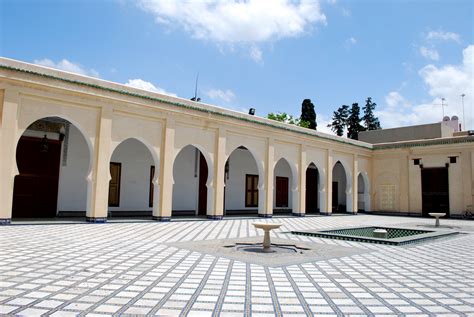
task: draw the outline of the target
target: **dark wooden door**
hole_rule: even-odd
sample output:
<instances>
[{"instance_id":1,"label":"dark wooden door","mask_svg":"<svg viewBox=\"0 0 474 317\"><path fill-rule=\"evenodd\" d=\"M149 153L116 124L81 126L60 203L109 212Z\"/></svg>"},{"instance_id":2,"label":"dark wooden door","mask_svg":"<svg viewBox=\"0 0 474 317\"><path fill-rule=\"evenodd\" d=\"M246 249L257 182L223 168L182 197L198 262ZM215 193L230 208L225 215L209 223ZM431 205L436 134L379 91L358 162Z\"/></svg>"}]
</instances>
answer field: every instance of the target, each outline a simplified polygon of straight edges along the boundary
<instances>
[{"instance_id":1,"label":"dark wooden door","mask_svg":"<svg viewBox=\"0 0 474 317\"><path fill-rule=\"evenodd\" d=\"M332 212L337 212L338 210L338 182L333 182L332 185Z\"/></svg>"},{"instance_id":2,"label":"dark wooden door","mask_svg":"<svg viewBox=\"0 0 474 317\"><path fill-rule=\"evenodd\" d=\"M318 170L314 168L308 168L306 171L306 213L314 213L318 212Z\"/></svg>"},{"instance_id":3,"label":"dark wooden door","mask_svg":"<svg viewBox=\"0 0 474 317\"><path fill-rule=\"evenodd\" d=\"M276 177L276 207L288 207L288 189L289 181L287 177Z\"/></svg>"},{"instance_id":4,"label":"dark wooden door","mask_svg":"<svg viewBox=\"0 0 474 317\"><path fill-rule=\"evenodd\" d=\"M21 137L17 147L16 155L19 174L15 177L13 198L12 217L17 218L28 218L55 217L57 210L58 190L61 148L61 141L47 140L47 146L42 146L42 138Z\"/></svg>"},{"instance_id":5,"label":"dark wooden door","mask_svg":"<svg viewBox=\"0 0 474 317\"><path fill-rule=\"evenodd\" d=\"M208 176L208 168L207 163L202 153L200 153L199 164L199 188L198 211L198 215L206 215L207 213L207 188L206 184Z\"/></svg>"},{"instance_id":6,"label":"dark wooden door","mask_svg":"<svg viewBox=\"0 0 474 317\"><path fill-rule=\"evenodd\" d=\"M110 165L110 169L111 179L109 183L109 197L108 202L109 206L114 207L118 207L120 204L120 196L121 174L121 163L117 163L111 162Z\"/></svg>"},{"instance_id":7,"label":"dark wooden door","mask_svg":"<svg viewBox=\"0 0 474 317\"><path fill-rule=\"evenodd\" d=\"M422 208L423 216L429 216L428 213L433 212L441 212L449 214L449 191L448 168L424 168L421 170L422 180Z\"/></svg>"}]
</instances>

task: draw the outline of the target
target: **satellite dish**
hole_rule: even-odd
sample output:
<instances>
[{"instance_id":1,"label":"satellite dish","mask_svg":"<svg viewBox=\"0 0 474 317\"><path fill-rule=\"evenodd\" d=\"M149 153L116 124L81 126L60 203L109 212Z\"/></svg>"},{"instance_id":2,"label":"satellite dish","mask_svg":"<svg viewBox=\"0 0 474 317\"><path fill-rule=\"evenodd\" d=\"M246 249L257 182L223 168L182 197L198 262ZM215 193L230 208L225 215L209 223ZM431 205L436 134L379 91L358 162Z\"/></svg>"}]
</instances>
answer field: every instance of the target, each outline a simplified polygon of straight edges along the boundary
<instances>
[{"instance_id":1,"label":"satellite dish","mask_svg":"<svg viewBox=\"0 0 474 317\"><path fill-rule=\"evenodd\" d=\"M443 119L443 121L450 121L450 120L449 116L444 116Z\"/></svg>"},{"instance_id":2,"label":"satellite dish","mask_svg":"<svg viewBox=\"0 0 474 317\"><path fill-rule=\"evenodd\" d=\"M455 115L451 117L451 120L454 121L459 120L458 116Z\"/></svg>"}]
</instances>

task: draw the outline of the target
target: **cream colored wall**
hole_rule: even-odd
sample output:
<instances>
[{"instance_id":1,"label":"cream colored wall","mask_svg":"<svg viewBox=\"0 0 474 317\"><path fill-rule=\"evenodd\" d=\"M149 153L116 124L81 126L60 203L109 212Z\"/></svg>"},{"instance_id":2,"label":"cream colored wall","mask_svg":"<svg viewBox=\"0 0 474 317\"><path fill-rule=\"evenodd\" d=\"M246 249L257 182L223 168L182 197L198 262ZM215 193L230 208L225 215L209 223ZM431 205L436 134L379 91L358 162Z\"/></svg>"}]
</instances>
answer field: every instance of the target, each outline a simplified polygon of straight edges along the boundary
<instances>
[{"instance_id":1,"label":"cream colored wall","mask_svg":"<svg viewBox=\"0 0 474 317\"><path fill-rule=\"evenodd\" d=\"M387 211L398 211L421 215L422 211L421 167L413 164L413 159L420 159L424 167L445 167L449 162L449 156L457 156L457 163L449 164L448 173L450 215L460 215L467 207L473 203L473 193L472 188L473 178L473 165L474 145L467 143L451 144L434 146L416 147L405 149L380 150L374 152L373 165L373 174L375 178L373 199L375 204L374 210ZM385 210L381 205L382 185L395 185L395 204L393 209Z\"/></svg>"},{"instance_id":2,"label":"cream colored wall","mask_svg":"<svg viewBox=\"0 0 474 317\"><path fill-rule=\"evenodd\" d=\"M208 192L208 216L218 217L223 214L224 168L227 157L239 146L245 146L255 158L259 175L259 214L269 216L273 213L275 164L283 157L290 164L292 179L291 198L293 213L305 214L305 169L312 161L317 166L320 176L320 210L327 213L330 202L331 190L327 183L331 181L333 165L339 160L344 164L349 176L347 191L352 198L348 204L348 211L353 211L352 205L357 207L357 195L351 195L357 179L356 170L365 170L371 180L370 162L372 154L370 146L356 141L348 140L341 143L338 138L321 134L308 135L308 130L291 126L295 131L283 130L279 128L290 129L286 125L243 114L177 99L101 81L44 69L56 76L69 78L147 96L213 110L209 112L188 109L156 100L151 100L28 74L9 71L0 69L0 91L5 91L0 116L2 152L0 156L0 219L11 218L11 198L13 194L13 179L17 172L14 155L18 139L27 127L36 120L50 116L57 116L72 122L84 136L90 151L90 165L87 178L87 216L92 219L107 217L108 201L109 163L113 152L123 141L133 138L143 143L150 152L156 169L153 215L160 220L171 216L172 200L172 177L174 160L181 149L190 144L199 148L205 157L209 167ZM27 66L34 70L41 69L35 66ZM246 119L241 121L230 115Z\"/></svg>"}]
</instances>

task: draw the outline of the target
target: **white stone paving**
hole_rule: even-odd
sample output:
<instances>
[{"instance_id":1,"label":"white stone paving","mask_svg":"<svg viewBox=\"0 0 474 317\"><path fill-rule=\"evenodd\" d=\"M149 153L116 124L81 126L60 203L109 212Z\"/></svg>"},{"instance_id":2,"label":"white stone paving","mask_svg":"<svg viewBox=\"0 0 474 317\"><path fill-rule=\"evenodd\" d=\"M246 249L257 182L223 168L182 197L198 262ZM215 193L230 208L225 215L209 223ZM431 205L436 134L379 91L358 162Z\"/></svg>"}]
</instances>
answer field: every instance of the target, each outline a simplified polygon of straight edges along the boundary
<instances>
[{"instance_id":1,"label":"white stone paving","mask_svg":"<svg viewBox=\"0 0 474 317\"><path fill-rule=\"evenodd\" d=\"M0 227L0 315L51 316L101 315L242 316L305 316L309 315L412 316L474 316L474 221L443 220L442 224L458 226L465 234L407 246L391 246L290 235L285 232L297 229L317 229L350 226L386 225L432 223L432 219L359 215L351 216L272 218L257 221L283 222L282 228L273 232L278 238L362 248L372 252L283 267L268 267L245 263L167 246L163 243L232 238L241 238L262 234L251 226L255 219L236 218L219 221L126 222L102 224L25 224Z\"/></svg>"}]
</instances>

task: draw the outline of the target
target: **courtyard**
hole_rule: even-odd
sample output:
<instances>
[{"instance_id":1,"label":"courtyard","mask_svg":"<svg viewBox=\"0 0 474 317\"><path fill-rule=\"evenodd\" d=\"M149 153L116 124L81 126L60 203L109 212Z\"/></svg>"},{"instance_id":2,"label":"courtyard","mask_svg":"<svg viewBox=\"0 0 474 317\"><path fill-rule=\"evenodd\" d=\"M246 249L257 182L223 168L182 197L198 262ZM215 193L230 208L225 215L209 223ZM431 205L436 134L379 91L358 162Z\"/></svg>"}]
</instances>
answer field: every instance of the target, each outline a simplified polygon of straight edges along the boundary
<instances>
[{"instance_id":1,"label":"courtyard","mask_svg":"<svg viewBox=\"0 0 474 317\"><path fill-rule=\"evenodd\" d=\"M365 226L397 226L427 229L434 224L434 219L365 215L350 215L259 218L243 217L227 218L221 221L180 219L169 222L155 222L144 220L112 220L105 224L87 224L79 222L16 222L0 229L0 314L33 316L46 314L54 316L101 315L240 316L301 316L310 315L409 316L473 316L474 306L473 286L474 260L474 222L465 220L442 219L441 225L459 231L457 235L400 246L382 245L298 235L293 235L289 231ZM232 240L262 236L251 224L256 221L276 222L284 224L272 233L272 238L322 246L335 251L307 262L286 265L256 264L251 259L243 261L199 251L199 243L224 239ZM343 250L353 250L347 254Z\"/></svg>"}]
</instances>

